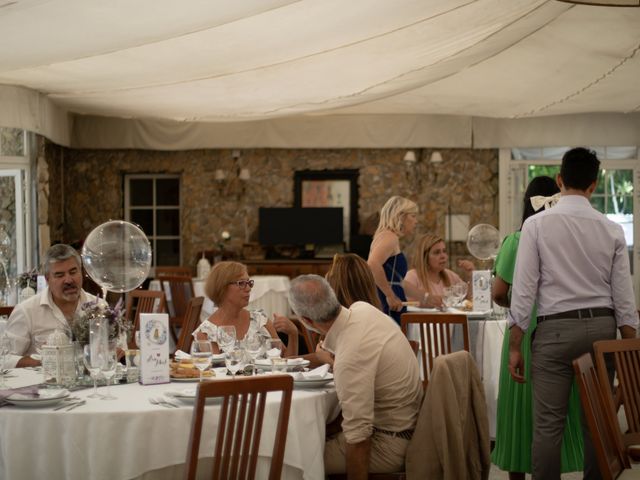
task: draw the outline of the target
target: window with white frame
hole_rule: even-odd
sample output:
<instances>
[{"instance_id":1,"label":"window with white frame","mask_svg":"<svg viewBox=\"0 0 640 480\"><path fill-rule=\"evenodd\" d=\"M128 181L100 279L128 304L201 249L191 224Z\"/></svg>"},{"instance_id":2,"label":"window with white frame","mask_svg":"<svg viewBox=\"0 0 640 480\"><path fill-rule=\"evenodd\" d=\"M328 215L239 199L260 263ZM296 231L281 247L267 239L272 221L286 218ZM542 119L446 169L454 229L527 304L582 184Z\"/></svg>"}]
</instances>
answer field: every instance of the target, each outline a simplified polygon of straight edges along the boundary
<instances>
[{"instance_id":1,"label":"window with white frame","mask_svg":"<svg viewBox=\"0 0 640 480\"><path fill-rule=\"evenodd\" d=\"M168 266L181 264L180 209L180 179L179 175L155 174L130 174L125 176L125 218L141 227L149 239L153 253L153 266Z\"/></svg>"},{"instance_id":2,"label":"window with white frame","mask_svg":"<svg viewBox=\"0 0 640 480\"><path fill-rule=\"evenodd\" d=\"M31 222L31 202L29 186L31 181L31 167L29 141L29 134L22 129L0 128L0 304L14 304L16 300L13 285L16 276L31 269L34 262Z\"/></svg>"},{"instance_id":3,"label":"window with white frame","mask_svg":"<svg viewBox=\"0 0 640 480\"><path fill-rule=\"evenodd\" d=\"M640 221L633 213L638 211L640 199L640 170L638 160L638 147L588 147L595 151L601 161L601 167L597 188L591 199L592 206L623 227L629 251L630 263L634 280L636 299L640 298L640 268L633 268L640 259L640 249L634 240L639 235ZM530 179L542 175L554 177L559 171L562 156L570 147L554 147L552 148L517 148L500 150L500 229L503 236L520 228L522 213L522 199Z\"/></svg>"}]
</instances>

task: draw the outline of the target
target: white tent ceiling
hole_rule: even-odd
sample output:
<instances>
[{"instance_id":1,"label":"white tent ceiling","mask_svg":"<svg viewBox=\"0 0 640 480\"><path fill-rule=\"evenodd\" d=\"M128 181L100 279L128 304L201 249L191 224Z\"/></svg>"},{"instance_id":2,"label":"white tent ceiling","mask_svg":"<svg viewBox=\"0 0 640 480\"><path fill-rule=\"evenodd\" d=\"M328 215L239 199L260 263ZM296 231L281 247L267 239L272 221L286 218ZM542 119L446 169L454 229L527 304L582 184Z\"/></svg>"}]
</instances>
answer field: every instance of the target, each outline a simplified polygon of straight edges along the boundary
<instances>
[{"instance_id":1,"label":"white tent ceiling","mask_svg":"<svg viewBox=\"0 0 640 480\"><path fill-rule=\"evenodd\" d=\"M293 120L306 122L311 130L323 120L349 116L364 125L373 118L400 118L410 129L435 114L470 128L462 119L474 117L509 119L603 113L627 114L636 127L640 105L640 8L578 6L553 0L234 0L136 0L0 0L0 110L0 123L27 128L21 108L42 116L43 105L75 115L75 141L80 145L100 144L96 131L115 125L108 117L121 118L125 127L144 125L150 147L170 125L195 126L190 145L199 147L207 125L238 124L278 128ZM56 120L35 120L41 130L56 124ZM142 138L124 146L139 146Z\"/></svg>"}]
</instances>

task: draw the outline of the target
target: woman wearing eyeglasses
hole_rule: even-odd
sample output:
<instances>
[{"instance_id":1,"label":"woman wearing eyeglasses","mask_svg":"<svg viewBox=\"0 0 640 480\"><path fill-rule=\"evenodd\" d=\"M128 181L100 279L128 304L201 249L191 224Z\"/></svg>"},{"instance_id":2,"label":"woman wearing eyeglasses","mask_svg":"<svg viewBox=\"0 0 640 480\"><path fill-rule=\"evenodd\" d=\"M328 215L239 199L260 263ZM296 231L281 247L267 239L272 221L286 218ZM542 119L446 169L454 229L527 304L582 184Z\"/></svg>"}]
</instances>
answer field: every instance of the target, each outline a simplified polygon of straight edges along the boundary
<instances>
[{"instance_id":1,"label":"woman wearing eyeglasses","mask_svg":"<svg viewBox=\"0 0 640 480\"><path fill-rule=\"evenodd\" d=\"M262 310L247 310L251 291L254 282L249 277L246 266L238 262L224 261L215 264L208 276L205 285L205 293L217 307L213 314L206 320L193 332L194 338L203 339L205 333L211 341L217 341L218 335L218 328L224 326L234 326L236 331L236 337L239 341L256 334L277 339L277 332L285 332L288 337L287 346L283 356L295 356L298 352L298 331L296 327L287 317L275 315L272 322Z\"/></svg>"}]
</instances>

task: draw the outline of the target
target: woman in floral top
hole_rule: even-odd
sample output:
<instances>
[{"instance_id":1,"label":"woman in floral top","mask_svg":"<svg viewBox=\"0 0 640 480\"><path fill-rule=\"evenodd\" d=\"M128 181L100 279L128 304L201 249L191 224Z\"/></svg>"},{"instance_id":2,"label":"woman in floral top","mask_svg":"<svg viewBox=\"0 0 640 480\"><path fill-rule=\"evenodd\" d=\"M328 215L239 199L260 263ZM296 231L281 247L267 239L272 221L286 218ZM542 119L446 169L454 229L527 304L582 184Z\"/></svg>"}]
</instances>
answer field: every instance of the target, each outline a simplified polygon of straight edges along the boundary
<instances>
[{"instance_id":1,"label":"woman in floral top","mask_svg":"<svg viewBox=\"0 0 640 480\"><path fill-rule=\"evenodd\" d=\"M298 352L298 331L296 327L287 317L275 315L272 321L260 310L247 311L253 281L249 277L246 266L238 262L224 261L215 264L207 278L205 286L205 293L214 303L217 307L214 313L193 332L194 338L206 338L217 343L218 326L234 326L236 330L236 338L240 341L257 334L265 337L278 338L277 332L284 332L288 335L287 347L283 356L295 356Z\"/></svg>"}]
</instances>

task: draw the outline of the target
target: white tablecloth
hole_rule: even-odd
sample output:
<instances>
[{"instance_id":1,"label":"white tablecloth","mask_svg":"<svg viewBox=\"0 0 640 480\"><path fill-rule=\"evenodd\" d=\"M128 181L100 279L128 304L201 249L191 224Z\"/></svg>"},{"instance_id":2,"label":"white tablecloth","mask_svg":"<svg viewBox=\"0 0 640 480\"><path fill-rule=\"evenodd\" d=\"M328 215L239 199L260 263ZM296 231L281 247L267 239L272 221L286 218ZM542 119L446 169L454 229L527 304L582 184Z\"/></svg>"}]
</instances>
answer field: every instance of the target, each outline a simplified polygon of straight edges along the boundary
<instances>
[{"instance_id":1,"label":"white tablecloth","mask_svg":"<svg viewBox=\"0 0 640 480\"><path fill-rule=\"evenodd\" d=\"M264 276L254 276L250 278L254 280L254 285L252 289L248 309L250 310L259 309L263 310L271 320L274 314L286 316L290 316L291 312L287 297L290 286L290 280L288 276L272 275L266 275ZM215 306L211 300L207 298L204 292L205 279L192 278L195 296L204 296L205 298L201 315L201 319L206 319L214 312ZM160 290L160 281L156 279L150 282L149 287L150 290ZM168 305L171 305L171 294L166 284L165 286L165 293Z\"/></svg>"},{"instance_id":2,"label":"white tablecloth","mask_svg":"<svg viewBox=\"0 0 640 480\"><path fill-rule=\"evenodd\" d=\"M164 385L144 386L136 384L111 386L111 390L118 400L87 399L87 404L69 412L55 411L51 408L30 409L8 406L0 407L0 478L13 480L43 478L54 480L121 480L138 478L147 472L146 478L167 478L167 471L177 471L175 466L185 463L193 406L186 405L173 409L149 404L149 398L162 395L165 391L193 387L197 384L173 383ZM324 390L295 390L293 397L284 460L283 479L324 479L323 455L325 432L325 423L337 415L337 396L333 388ZM269 394L265 415L257 478L266 478L265 470L269 467L274 432L280 394ZM22 369L20 376L6 379L10 386L14 387L32 384L41 380L42 374ZM203 430L204 447L200 454L212 455L215 437L212 433L217 427ZM215 425L220 406L213 405L206 408L205 425ZM85 398L92 390L73 391L73 395Z\"/></svg>"},{"instance_id":3,"label":"white tablecloth","mask_svg":"<svg viewBox=\"0 0 640 480\"><path fill-rule=\"evenodd\" d=\"M502 345L507 323L506 319L494 320L487 319L487 314L472 313L468 318L470 349L482 376L487 406L490 432L490 437L495 438L497 402ZM462 333L454 329L451 347L455 350L462 349ZM416 341L420 340L417 326L412 325L408 331L408 338ZM410 312L417 313L454 313L452 312L440 312L429 309L409 308Z\"/></svg>"}]
</instances>

